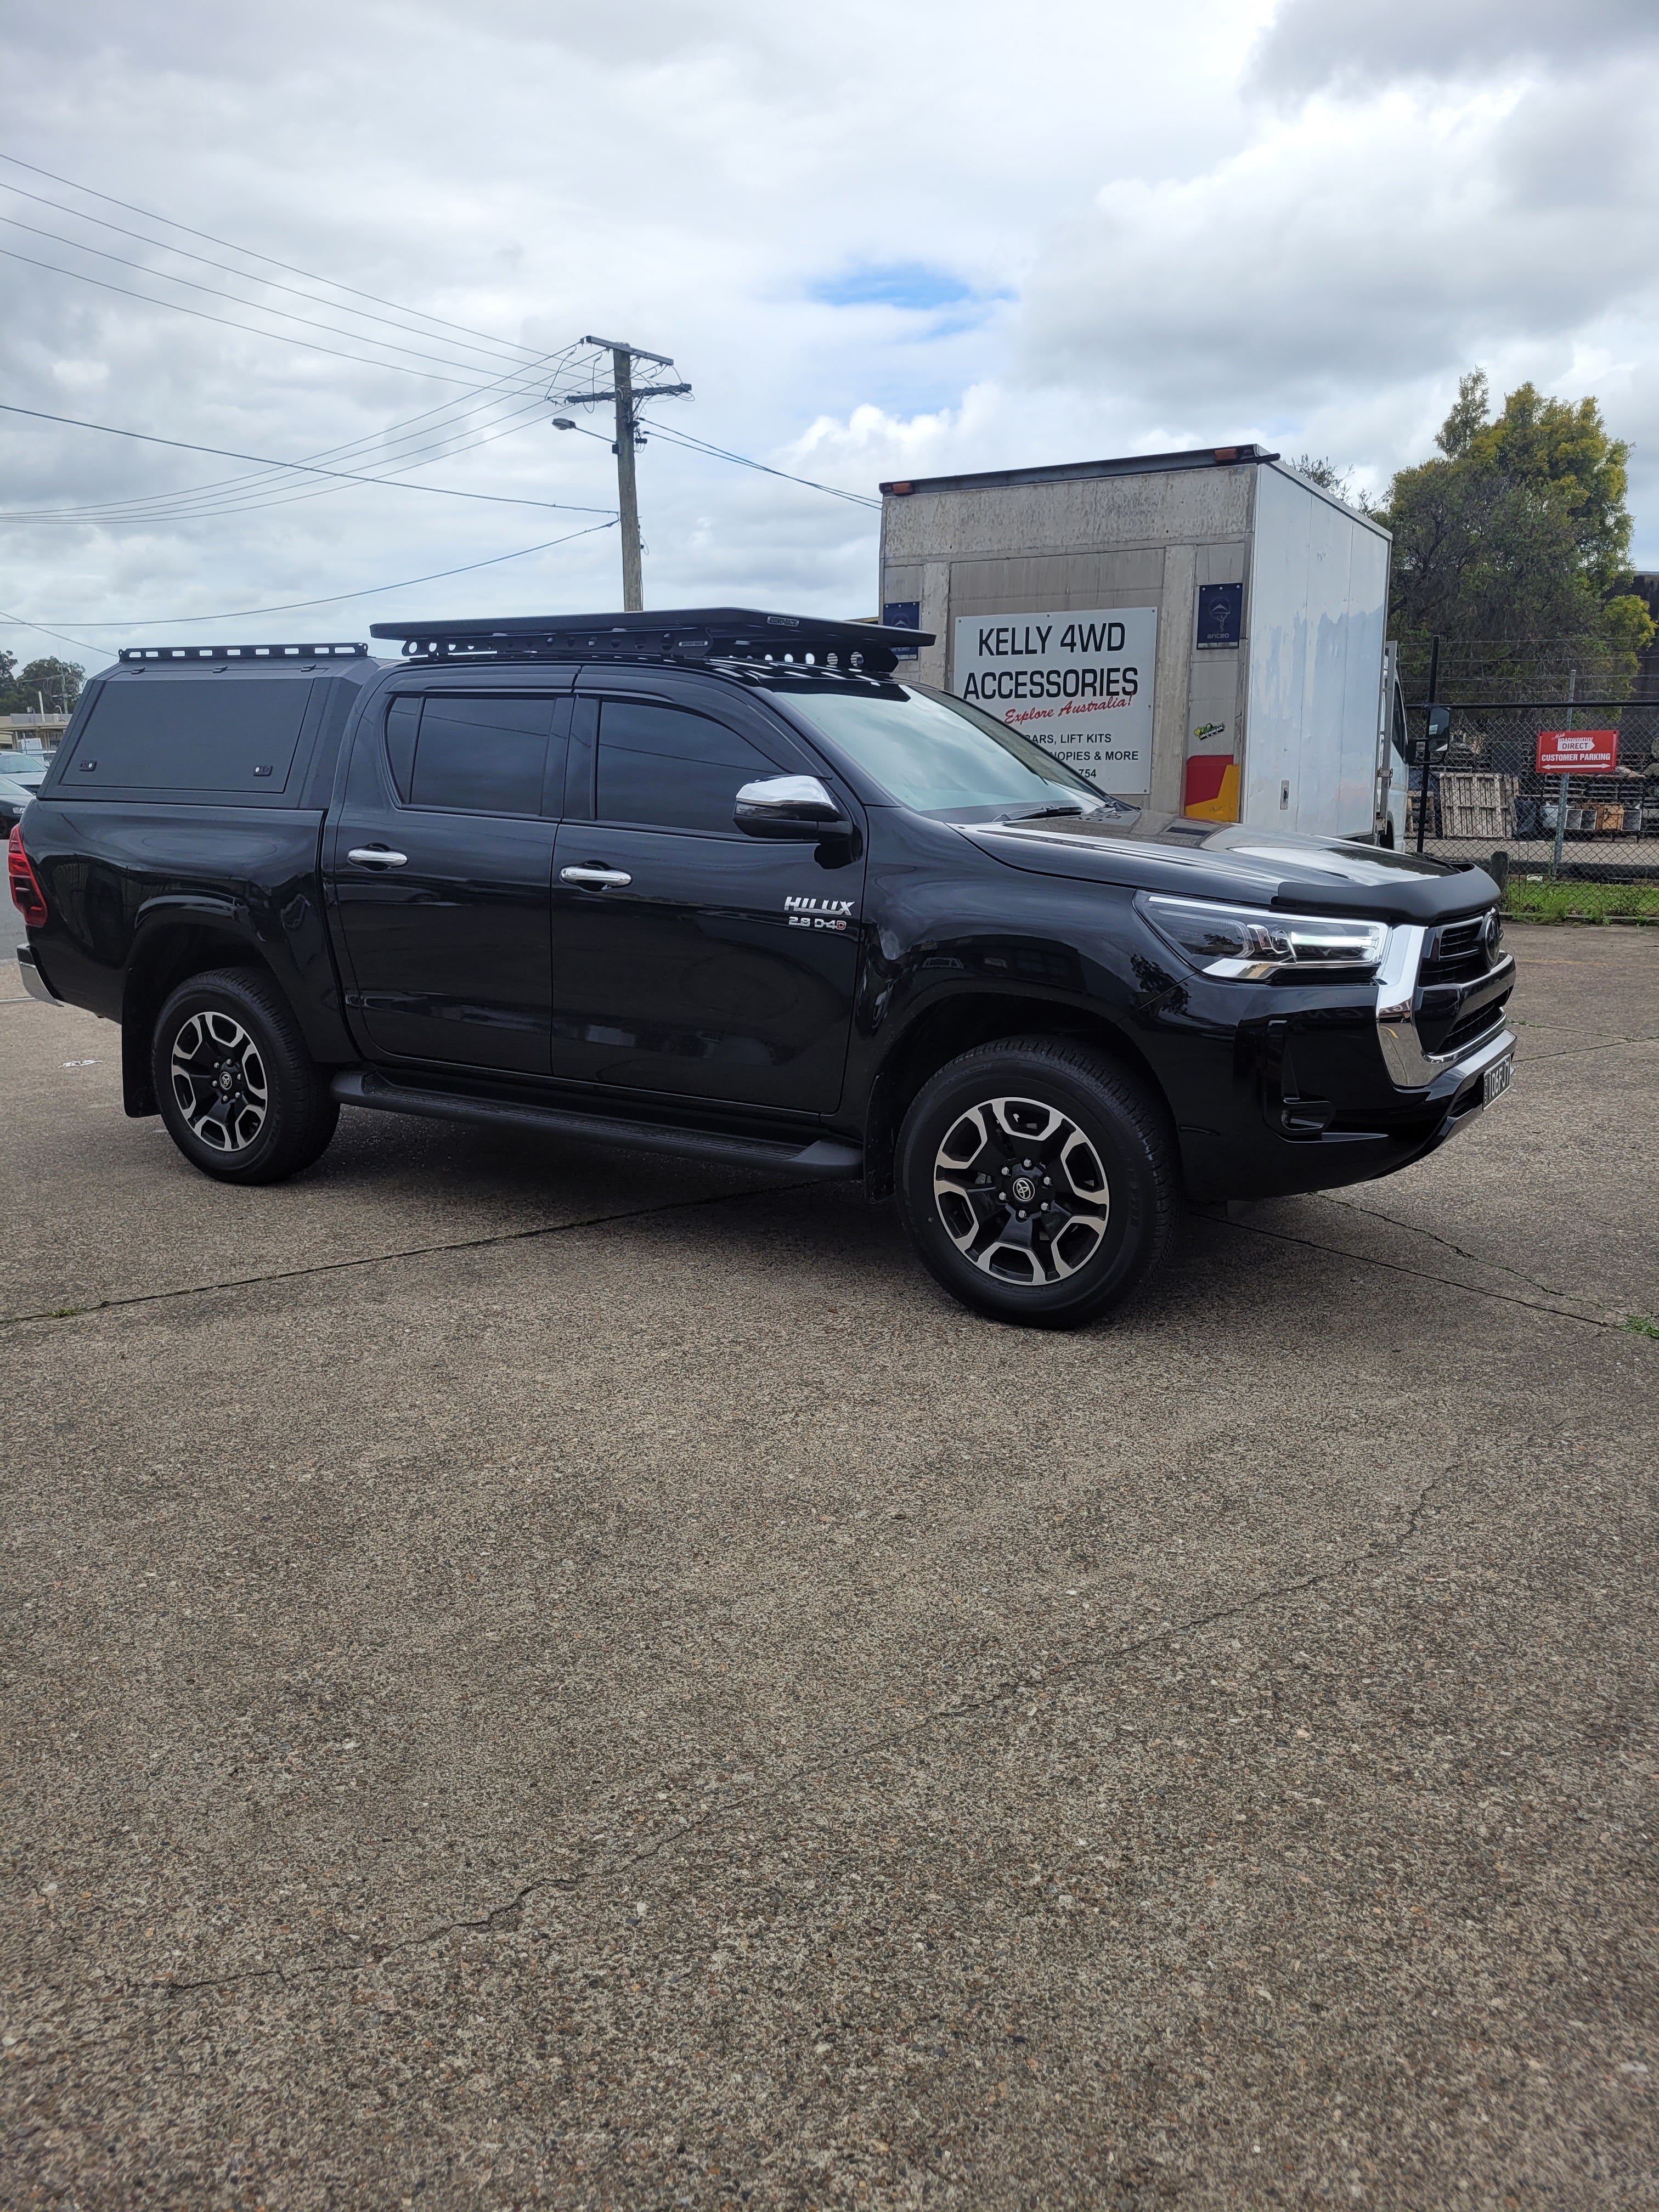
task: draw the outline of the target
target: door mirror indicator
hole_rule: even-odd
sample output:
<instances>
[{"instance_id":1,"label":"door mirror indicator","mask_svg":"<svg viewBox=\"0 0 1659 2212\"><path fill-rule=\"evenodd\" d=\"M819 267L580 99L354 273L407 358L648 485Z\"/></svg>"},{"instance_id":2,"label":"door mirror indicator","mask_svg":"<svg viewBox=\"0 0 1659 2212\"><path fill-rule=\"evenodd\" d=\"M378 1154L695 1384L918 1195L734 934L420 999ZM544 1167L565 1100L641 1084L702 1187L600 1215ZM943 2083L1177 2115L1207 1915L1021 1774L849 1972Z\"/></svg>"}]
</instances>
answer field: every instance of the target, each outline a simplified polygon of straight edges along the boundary
<instances>
[{"instance_id":1,"label":"door mirror indicator","mask_svg":"<svg viewBox=\"0 0 1659 2212\"><path fill-rule=\"evenodd\" d=\"M847 835L852 826L828 789L817 776L789 774L744 784L736 793L733 817L735 826L750 836L783 839L818 839Z\"/></svg>"}]
</instances>

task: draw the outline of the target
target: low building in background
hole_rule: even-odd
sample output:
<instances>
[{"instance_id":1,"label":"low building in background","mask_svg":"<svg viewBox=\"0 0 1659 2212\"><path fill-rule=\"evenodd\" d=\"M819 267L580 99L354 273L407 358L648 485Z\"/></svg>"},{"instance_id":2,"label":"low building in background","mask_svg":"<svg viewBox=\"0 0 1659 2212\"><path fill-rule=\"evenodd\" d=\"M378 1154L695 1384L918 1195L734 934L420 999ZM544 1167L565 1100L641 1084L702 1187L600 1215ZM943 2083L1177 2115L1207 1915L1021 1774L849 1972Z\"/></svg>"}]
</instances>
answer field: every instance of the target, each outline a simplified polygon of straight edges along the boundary
<instances>
[{"instance_id":1,"label":"low building in background","mask_svg":"<svg viewBox=\"0 0 1659 2212\"><path fill-rule=\"evenodd\" d=\"M57 748L70 718L66 713L21 712L0 716L0 749L51 753Z\"/></svg>"}]
</instances>

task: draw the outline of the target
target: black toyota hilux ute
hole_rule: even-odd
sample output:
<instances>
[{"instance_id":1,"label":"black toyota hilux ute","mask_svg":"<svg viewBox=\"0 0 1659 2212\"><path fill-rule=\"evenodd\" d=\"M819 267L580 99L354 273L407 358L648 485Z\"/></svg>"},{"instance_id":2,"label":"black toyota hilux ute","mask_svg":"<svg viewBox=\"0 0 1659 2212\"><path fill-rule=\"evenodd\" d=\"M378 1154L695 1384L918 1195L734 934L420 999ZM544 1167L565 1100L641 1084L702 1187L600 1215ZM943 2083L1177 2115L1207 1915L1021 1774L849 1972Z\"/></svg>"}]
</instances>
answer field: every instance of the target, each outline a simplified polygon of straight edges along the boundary
<instances>
[{"instance_id":1,"label":"black toyota hilux ute","mask_svg":"<svg viewBox=\"0 0 1659 2212\"><path fill-rule=\"evenodd\" d=\"M905 680L896 653L918 634L728 609L681 613L375 625L404 654L381 661L360 645L130 649L88 691L10 844L10 885L28 930L19 959L28 989L120 1023L126 1112L158 1114L191 1163L226 1182L275 1182L317 1160L344 1104L775 1169L792 1179L860 1177L872 1200L893 1195L924 1263L963 1302L1008 1322L1070 1325L1123 1297L1164 1254L1178 1202L1313 1191L1388 1174L1434 1150L1509 1085L1514 1042L1504 1016L1514 976L1487 874L1370 847L1148 814L1102 793L1026 738L965 702Z\"/></svg>"}]
</instances>

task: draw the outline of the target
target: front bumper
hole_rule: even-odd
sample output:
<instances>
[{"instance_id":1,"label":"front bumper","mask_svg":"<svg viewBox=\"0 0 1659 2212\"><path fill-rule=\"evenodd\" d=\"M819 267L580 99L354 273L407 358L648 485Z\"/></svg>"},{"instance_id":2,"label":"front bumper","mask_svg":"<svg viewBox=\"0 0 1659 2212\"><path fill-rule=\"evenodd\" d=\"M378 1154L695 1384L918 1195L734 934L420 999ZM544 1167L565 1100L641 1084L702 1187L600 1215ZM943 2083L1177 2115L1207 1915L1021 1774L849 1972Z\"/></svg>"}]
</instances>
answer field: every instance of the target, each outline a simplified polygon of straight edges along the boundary
<instances>
[{"instance_id":1,"label":"front bumper","mask_svg":"<svg viewBox=\"0 0 1659 2212\"><path fill-rule=\"evenodd\" d=\"M31 997L46 1004L59 1005L63 1003L47 981L31 948L26 945L17 949L16 956L19 970L25 988Z\"/></svg>"},{"instance_id":2,"label":"front bumper","mask_svg":"<svg viewBox=\"0 0 1659 2212\"><path fill-rule=\"evenodd\" d=\"M1202 1088L1190 1084L1176 1103L1188 1194L1200 1200L1284 1195L1334 1188L1392 1174L1437 1149L1482 1111L1487 1072L1513 1053L1516 1039L1504 1017L1515 976L1512 960L1495 958L1486 971L1451 988L1422 968L1424 931L1396 927L1376 981L1344 991L1297 988L1255 992L1231 1032L1226 1074L1213 1059ZM1212 1019L1219 1009L1207 994L1204 1010Z\"/></svg>"}]
</instances>

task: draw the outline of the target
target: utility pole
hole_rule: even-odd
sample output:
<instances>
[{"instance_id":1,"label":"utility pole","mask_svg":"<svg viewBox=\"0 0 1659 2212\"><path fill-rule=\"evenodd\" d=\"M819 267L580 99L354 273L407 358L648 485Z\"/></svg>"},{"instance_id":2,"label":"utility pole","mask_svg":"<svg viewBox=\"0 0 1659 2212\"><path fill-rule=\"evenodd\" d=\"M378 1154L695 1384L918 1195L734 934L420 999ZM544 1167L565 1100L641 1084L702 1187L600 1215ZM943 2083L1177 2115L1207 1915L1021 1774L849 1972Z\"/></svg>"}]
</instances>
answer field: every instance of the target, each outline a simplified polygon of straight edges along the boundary
<instances>
[{"instance_id":1,"label":"utility pole","mask_svg":"<svg viewBox=\"0 0 1659 2212\"><path fill-rule=\"evenodd\" d=\"M635 452L636 425L629 350L623 347L612 349L616 436L624 611L641 611L643 607L641 545L638 511Z\"/></svg>"},{"instance_id":2,"label":"utility pole","mask_svg":"<svg viewBox=\"0 0 1659 2212\"><path fill-rule=\"evenodd\" d=\"M692 387L684 382L638 386L633 383L632 362L635 358L672 369L672 359L630 344L587 336L582 343L610 351L613 365L613 386L611 391L567 394L562 404L580 406L614 402L622 552L623 608L626 612L643 610L641 544L639 520L635 459L635 445L643 442L639 434L641 403L650 398L689 396Z\"/></svg>"}]
</instances>

